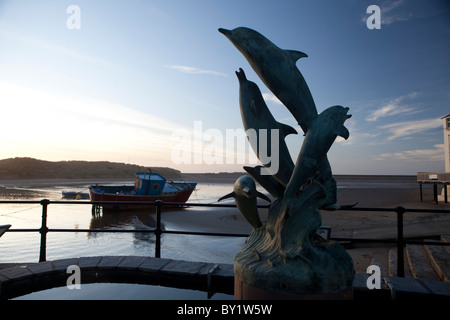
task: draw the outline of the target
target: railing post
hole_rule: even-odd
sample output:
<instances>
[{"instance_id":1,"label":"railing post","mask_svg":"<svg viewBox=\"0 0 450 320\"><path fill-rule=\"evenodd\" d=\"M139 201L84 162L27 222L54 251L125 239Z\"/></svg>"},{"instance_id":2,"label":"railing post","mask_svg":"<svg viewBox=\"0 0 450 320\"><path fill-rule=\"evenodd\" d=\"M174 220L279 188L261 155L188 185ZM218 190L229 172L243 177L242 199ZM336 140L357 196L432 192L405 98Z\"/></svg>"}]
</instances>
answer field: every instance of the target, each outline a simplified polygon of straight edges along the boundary
<instances>
[{"instance_id":1,"label":"railing post","mask_svg":"<svg viewBox=\"0 0 450 320\"><path fill-rule=\"evenodd\" d=\"M40 203L42 206L42 216L41 227L39 231L41 235L40 249L40 253L39 262L47 261L46 260L46 236L48 232L47 221L47 207L50 202L48 199L42 199Z\"/></svg>"},{"instance_id":2,"label":"railing post","mask_svg":"<svg viewBox=\"0 0 450 320\"><path fill-rule=\"evenodd\" d=\"M404 207L399 206L399 207L394 208L397 214L397 276L400 277L404 277L404 245L403 224L403 216L406 211Z\"/></svg>"},{"instance_id":3,"label":"railing post","mask_svg":"<svg viewBox=\"0 0 450 320\"><path fill-rule=\"evenodd\" d=\"M157 200L156 202L155 200L156 212L156 225L155 234L156 238L155 245L155 257L160 259L161 255L161 236L162 232L161 225L161 208L162 202L161 200Z\"/></svg>"}]
</instances>

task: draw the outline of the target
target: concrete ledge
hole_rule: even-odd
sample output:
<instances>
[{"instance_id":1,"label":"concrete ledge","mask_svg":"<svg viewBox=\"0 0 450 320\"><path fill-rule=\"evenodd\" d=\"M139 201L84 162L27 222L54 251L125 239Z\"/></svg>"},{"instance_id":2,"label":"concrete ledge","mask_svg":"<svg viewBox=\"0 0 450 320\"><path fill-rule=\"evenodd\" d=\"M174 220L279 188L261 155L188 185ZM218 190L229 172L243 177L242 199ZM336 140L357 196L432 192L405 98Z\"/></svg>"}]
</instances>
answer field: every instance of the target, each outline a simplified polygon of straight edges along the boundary
<instances>
[{"instance_id":1,"label":"concrete ledge","mask_svg":"<svg viewBox=\"0 0 450 320\"><path fill-rule=\"evenodd\" d=\"M232 264L219 264L187 261L138 256L101 256L97 257L85 257L65 259L20 265L0 269L0 299L7 299L38 291L56 287L66 286L67 279L71 274L65 273L70 265L76 265L80 267L81 273L81 284L106 282L148 284L205 291L211 293L217 292L229 294L234 294L234 273ZM356 274L353 284L353 296L355 300L388 300L393 299L400 300L415 297L436 299L442 298L450 301L450 282L436 281L425 279L404 278L381 276L381 288L369 290L366 285L369 274Z\"/></svg>"},{"instance_id":2,"label":"concrete ledge","mask_svg":"<svg viewBox=\"0 0 450 320\"><path fill-rule=\"evenodd\" d=\"M85 257L65 259L9 267L0 270L0 299L7 299L50 288L65 286L70 274L67 273L67 268L72 265L80 266L81 278L81 284L105 282L150 284L222 293L233 294L233 287L234 277L232 265L207 263L155 258L139 256L103 256L99 257Z\"/></svg>"}]
</instances>

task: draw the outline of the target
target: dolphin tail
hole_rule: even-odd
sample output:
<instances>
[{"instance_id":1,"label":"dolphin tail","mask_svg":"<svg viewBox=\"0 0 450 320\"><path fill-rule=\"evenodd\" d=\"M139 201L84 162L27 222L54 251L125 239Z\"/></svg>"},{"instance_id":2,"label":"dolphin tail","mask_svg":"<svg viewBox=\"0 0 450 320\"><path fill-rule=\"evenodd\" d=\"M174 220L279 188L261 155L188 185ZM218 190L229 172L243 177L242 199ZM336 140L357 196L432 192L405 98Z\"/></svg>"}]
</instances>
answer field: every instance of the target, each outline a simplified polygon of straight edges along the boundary
<instances>
[{"instance_id":1,"label":"dolphin tail","mask_svg":"<svg viewBox=\"0 0 450 320\"><path fill-rule=\"evenodd\" d=\"M218 198L218 202L219 202L225 199L229 198L233 198L235 197L235 193L233 192L230 193L224 196L219 199Z\"/></svg>"},{"instance_id":2,"label":"dolphin tail","mask_svg":"<svg viewBox=\"0 0 450 320\"><path fill-rule=\"evenodd\" d=\"M243 81L247 80L246 76L242 68L240 68L238 69L240 70L235 72L238 78L238 79L240 82Z\"/></svg>"}]
</instances>

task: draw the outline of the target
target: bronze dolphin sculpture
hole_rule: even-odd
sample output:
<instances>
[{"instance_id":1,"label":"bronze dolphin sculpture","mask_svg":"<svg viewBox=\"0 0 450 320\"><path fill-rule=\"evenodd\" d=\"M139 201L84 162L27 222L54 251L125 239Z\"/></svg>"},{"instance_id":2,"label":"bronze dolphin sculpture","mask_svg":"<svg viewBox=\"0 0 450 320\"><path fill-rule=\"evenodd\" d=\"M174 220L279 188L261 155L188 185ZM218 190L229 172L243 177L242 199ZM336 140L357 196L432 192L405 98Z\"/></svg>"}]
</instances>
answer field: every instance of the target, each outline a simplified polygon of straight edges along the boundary
<instances>
[{"instance_id":1,"label":"bronze dolphin sculpture","mask_svg":"<svg viewBox=\"0 0 450 320\"><path fill-rule=\"evenodd\" d=\"M221 28L218 31L225 35L244 56L257 74L264 83L281 102L287 107L303 130L306 133L310 124L317 115L317 110L313 98L304 78L296 66L296 61L300 58L308 56L304 53L299 51L281 49L255 30L244 27L240 27L232 30L228 30Z\"/></svg>"},{"instance_id":2,"label":"bronze dolphin sculpture","mask_svg":"<svg viewBox=\"0 0 450 320\"><path fill-rule=\"evenodd\" d=\"M257 206L257 196L269 202L272 202L267 196L257 191L255 181L249 176L245 175L240 177L236 181L232 192L220 198L218 201L221 201L228 198L234 198L237 207L241 214L249 224L251 224L254 228L258 228L262 226L262 224L258 213Z\"/></svg>"},{"instance_id":3,"label":"bronze dolphin sculpture","mask_svg":"<svg viewBox=\"0 0 450 320\"><path fill-rule=\"evenodd\" d=\"M259 165L254 167L246 166L243 167L246 172L259 184L274 198L280 198L284 195L285 187L271 175L262 175L261 170L264 166Z\"/></svg>"},{"instance_id":4,"label":"bronze dolphin sculpture","mask_svg":"<svg viewBox=\"0 0 450 320\"><path fill-rule=\"evenodd\" d=\"M249 138L249 142L251 146L264 166L271 169L270 174L284 186L286 186L294 169L294 164L284 139L287 134L297 134L296 130L289 126L276 121L267 106L257 85L246 78L244 71L240 68L236 73L239 80L239 97L241 116L244 127ZM278 130L278 140L274 142L277 144L272 146L272 138L273 130ZM262 156L268 156L270 153L271 159L270 164L263 161ZM266 130L267 135L264 135L262 130ZM261 147L266 147L265 153ZM276 163L277 167L273 168ZM252 134L257 135L252 137Z\"/></svg>"},{"instance_id":5,"label":"bronze dolphin sculpture","mask_svg":"<svg viewBox=\"0 0 450 320\"><path fill-rule=\"evenodd\" d=\"M284 196L284 200L288 202L295 198L297 193L307 182L313 176L315 171L319 170L320 166L325 158L327 153L337 136L340 136L347 140L349 136L349 130L343 126L344 122L352 116L347 114L349 108L340 106L333 106L320 113L311 125L306 135L295 166L295 169L287 186Z\"/></svg>"}]
</instances>

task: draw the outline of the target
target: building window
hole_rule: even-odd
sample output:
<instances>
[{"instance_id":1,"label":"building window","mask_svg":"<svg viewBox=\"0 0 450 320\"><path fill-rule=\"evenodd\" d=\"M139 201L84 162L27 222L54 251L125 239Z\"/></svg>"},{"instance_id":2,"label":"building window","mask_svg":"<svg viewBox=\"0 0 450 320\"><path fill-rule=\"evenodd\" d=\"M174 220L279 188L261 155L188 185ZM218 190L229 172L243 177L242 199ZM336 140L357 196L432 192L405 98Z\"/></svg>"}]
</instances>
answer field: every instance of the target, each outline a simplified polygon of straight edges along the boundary
<instances>
[{"instance_id":1,"label":"building window","mask_svg":"<svg viewBox=\"0 0 450 320\"><path fill-rule=\"evenodd\" d=\"M446 120L446 128L449 129L450 129L450 118L449 116Z\"/></svg>"}]
</instances>

